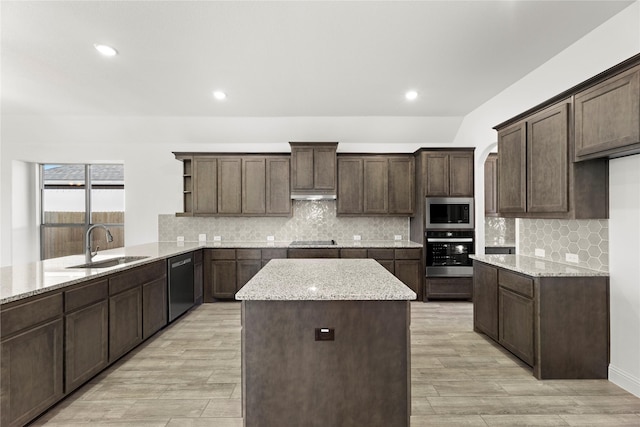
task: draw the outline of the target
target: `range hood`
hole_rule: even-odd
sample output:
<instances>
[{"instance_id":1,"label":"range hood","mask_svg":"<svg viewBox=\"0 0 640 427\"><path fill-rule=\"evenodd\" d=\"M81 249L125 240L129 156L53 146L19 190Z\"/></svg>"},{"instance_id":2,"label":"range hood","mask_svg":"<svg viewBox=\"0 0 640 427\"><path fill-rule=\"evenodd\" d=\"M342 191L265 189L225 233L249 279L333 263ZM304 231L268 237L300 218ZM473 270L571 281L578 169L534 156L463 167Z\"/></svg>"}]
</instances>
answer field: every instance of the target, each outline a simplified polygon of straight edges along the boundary
<instances>
[{"instance_id":1,"label":"range hood","mask_svg":"<svg viewBox=\"0 0 640 427\"><path fill-rule=\"evenodd\" d=\"M310 201L325 200L336 200L337 197L336 194L311 194L297 193L291 192L291 200L306 200Z\"/></svg>"}]
</instances>

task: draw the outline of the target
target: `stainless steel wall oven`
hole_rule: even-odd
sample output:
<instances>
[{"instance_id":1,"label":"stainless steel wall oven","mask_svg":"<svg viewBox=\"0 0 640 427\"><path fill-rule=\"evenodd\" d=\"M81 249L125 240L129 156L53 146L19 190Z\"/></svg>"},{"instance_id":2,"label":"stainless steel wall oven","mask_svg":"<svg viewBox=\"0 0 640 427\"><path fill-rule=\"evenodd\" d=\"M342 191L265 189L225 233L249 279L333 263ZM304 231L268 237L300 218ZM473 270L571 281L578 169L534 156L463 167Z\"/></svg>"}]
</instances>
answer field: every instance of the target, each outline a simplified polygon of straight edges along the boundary
<instances>
[{"instance_id":1,"label":"stainless steel wall oven","mask_svg":"<svg viewBox=\"0 0 640 427\"><path fill-rule=\"evenodd\" d=\"M474 230L427 230L425 234L426 248L426 277L461 277L473 275L472 259L468 256L475 253L474 242Z\"/></svg>"}]
</instances>

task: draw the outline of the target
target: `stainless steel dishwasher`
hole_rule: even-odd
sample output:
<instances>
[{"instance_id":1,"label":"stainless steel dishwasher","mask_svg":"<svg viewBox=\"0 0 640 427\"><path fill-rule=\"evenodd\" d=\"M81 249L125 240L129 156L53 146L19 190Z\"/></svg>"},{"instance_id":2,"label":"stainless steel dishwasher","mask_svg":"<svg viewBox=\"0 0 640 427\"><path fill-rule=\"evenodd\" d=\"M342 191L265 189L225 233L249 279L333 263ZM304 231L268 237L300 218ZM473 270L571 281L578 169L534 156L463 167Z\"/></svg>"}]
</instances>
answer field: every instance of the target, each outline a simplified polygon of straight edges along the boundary
<instances>
[{"instance_id":1,"label":"stainless steel dishwasher","mask_svg":"<svg viewBox=\"0 0 640 427\"><path fill-rule=\"evenodd\" d=\"M168 259L168 317L170 323L191 308L194 304L194 272L193 253L183 254Z\"/></svg>"}]
</instances>

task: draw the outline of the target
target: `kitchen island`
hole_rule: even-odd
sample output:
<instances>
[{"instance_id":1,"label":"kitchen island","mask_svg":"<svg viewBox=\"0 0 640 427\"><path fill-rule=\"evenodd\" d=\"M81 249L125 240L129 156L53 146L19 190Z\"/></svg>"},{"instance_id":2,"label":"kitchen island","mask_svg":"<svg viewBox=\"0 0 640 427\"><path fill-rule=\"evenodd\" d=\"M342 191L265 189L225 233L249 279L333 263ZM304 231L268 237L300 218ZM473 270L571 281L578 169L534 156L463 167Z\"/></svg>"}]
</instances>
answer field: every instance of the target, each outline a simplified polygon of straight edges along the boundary
<instances>
[{"instance_id":1,"label":"kitchen island","mask_svg":"<svg viewBox=\"0 0 640 427\"><path fill-rule=\"evenodd\" d=\"M338 425L343 426L408 426L410 413L410 342L409 337L410 301L417 295L373 259L273 259L249 281L235 296L242 301L242 374L243 416L246 427L295 425L314 426Z\"/></svg>"}]
</instances>

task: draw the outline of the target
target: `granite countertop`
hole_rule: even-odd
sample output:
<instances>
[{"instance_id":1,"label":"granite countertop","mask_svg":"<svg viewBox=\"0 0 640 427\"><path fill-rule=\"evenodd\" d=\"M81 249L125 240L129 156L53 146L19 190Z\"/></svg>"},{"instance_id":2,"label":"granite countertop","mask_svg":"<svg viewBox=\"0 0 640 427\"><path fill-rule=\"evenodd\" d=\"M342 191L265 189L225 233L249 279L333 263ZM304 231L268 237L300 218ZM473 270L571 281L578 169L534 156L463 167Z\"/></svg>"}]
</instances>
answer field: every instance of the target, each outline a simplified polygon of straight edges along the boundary
<instances>
[{"instance_id":1,"label":"granite countertop","mask_svg":"<svg viewBox=\"0 0 640 427\"><path fill-rule=\"evenodd\" d=\"M492 241L494 242L485 242L485 247L499 247L497 248L509 247L507 248L516 247L515 242L498 242Z\"/></svg>"},{"instance_id":2,"label":"granite countertop","mask_svg":"<svg viewBox=\"0 0 640 427\"><path fill-rule=\"evenodd\" d=\"M163 259L202 248L281 248L285 249L289 247L289 241L275 242L227 242L159 242L101 251L92 261L97 261L124 256L144 256L144 259L106 268L67 268L85 263L84 255L74 255L19 265L0 268L0 304L4 304L31 296L51 291L75 284L98 278ZM344 241L332 246L303 246L306 247L365 248L422 248L420 244L409 241Z\"/></svg>"},{"instance_id":3,"label":"granite countertop","mask_svg":"<svg viewBox=\"0 0 640 427\"><path fill-rule=\"evenodd\" d=\"M254 276L236 295L237 300L310 300L411 300L416 298L416 293L409 288L373 259L276 259L271 261Z\"/></svg>"},{"instance_id":4,"label":"granite countertop","mask_svg":"<svg viewBox=\"0 0 640 427\"><path fill-rule=\"evenodd\" d=\"M492 265L503 268L530 276L537 277L596 277L594 276L608 277L610 273L551 261L539 258L521 255L469 255L472 259Z\"/></svg>"}]
</instances>

